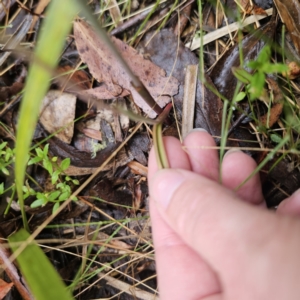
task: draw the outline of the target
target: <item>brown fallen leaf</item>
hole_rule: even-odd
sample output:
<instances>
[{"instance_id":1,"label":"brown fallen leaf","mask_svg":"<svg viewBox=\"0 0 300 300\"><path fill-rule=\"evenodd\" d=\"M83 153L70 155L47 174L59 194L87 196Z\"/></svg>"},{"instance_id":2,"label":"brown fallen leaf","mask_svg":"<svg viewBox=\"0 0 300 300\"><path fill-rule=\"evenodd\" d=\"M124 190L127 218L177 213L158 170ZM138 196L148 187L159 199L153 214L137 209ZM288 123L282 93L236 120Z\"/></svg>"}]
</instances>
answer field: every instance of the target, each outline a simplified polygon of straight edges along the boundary
<instances>
[{"instance_id":1,"label":"brown fallen leaf","mask_svg":"<svg viewBox=\"0 0 300 300\"><path fill-rule=\"evenodd\" d=\"M229 16L236 15L241 12L246 14L248 15L252 14L261 15L267 14L266 13L265 9L272 7L272 2L270 3L266 3L269 1L265 1L262 3L255 3L254 4L252 0L242 0L238 1L234 0L227 0L226 3L225 7L230 10L230 12Z\"/></svg>"},{"instance_id":2,"label":"brown fallen leaf","mask_svg":"<svg viewBox=\"0 0 300 300\"><path fill-rule=\"evenodd\" d=\"M271 108L269 113L266 114L260 117L259 119L263 126L266 126L267 128L271 128L278 120L282 112L283 108L283 103L275 103Z\"/></svg>"},{"instance_id":3,"label":"brown fallen leaf","mask_svg":"<svg viewBox=\"0 0 300 300\"><path fill-rule=\"evenodd\" d=\"M238 16L243 16L244 14L249 15L255 14L256 15L266 15L265 9L272 7L272 4L268 5L266 0L263 5L255 3L251 0L238 0L240 1L232 0L227 0L224 6L225 7L226 15L228 19L229 24L233 22L238 20Z\"/></svg>"},{"instance_id":4,"label":"brown fallen leaf","mask_svg":"<svg viewBox=\"0 0 300 300\"><path fill-rule=\"evenodd\" d=\"M249 14L252 13L252 14L261 15L267 15L267 12L262 8L255 5L254 6L251 10L250 8Z\"/></svg>"},{"instance_id":5,"label":"brown fallen leaf","mask_svg":"<svg viewBox=\"0 0 300 300\"><path fill-rule=\"evenodd\" d=\"M86 90L83 92L81 93L90 95L102 100L111 99L128 96L130 93L128 90L124 89L123 89L119 86L115 86L113 92L108 90L107 87L107 85L103 83L101 86Z\"/></svg>"},{"instance_id":6,"label":"brown fallen leaf","mask_svg":"<svg viewBox=\"0 0 300 300\"><path fill-rule=\"evenodd\" d=\"M238 2L236 1L233 2L235 3L239 3L238 6L247 14L267 15L266 11L262 8L258 6L250 0L242 0Z\"/></svg>"},{"instance_id":7,"label":"brown fallen leaf","mask_svg":"<svg viewBox=\"0 0 300 300\"><path fill-rule=\"evenodd\" d=\"M102 83L101 87L84 91L100 99L109 99L118 97L122 97L131 93L135 103L152 119L157 115L145 101L132 85L131 80L123 68L114 57L108 48L99 38L93 29L85 21L78 21L74 23L74 32L76 45L82 60L87 64L92 75L96 78L98 82ZM172 76L166 78L165 71L148 60L144 59L137 51L120 40L116 38L112 37L112 42L118 50L136 76L140 79L160 107L164 107L170 101L170 97L178 93L178 81Z\"/></svg>"},{"instance_id":8,"label":"brown fallen leaf","mask_svg":"<svg viewBox=\"0 0 300 300\"><path fill-rule=\"evenodd\" d=\"M75 86L77 86L81 89L85 90L91 88L91 80L88 76L86 72L82 70L74 70L74 68L68 65L64 65L66 66L60 66L57 70L58 73L63 74L59 79L61 79L54 82L57 82L61 87L65 87L64 91L71 91L75 90L76 92Z\"/></svg>"},{"instance_id":9,"label":"brown fallen leaf","mask_svg":"<svg viewBox=\"0 0 300 300\"><path fill-rule=\"evenodd\" d=\"M142 49L151 59L151 61L165 69L168 75L171 74L180 82L179 93L173 97L179 119L181 122L182 102L184 91L184 80L187 65L196 65L199 63L199 59L190 49L186 48L182 42L178 42L177 36L171 31L167 29L163 29L152 38L153 32L149 32L145 37L141 44ZM200 127L205 129L212 134L218 136L220 135L221 131L222 101L212 92L203 85L198 78L197 83L196 98L194 127ZM209 76L204 75L207 83L212 86L214 86Z\"/></svg>"},{"instance_id":10,"label":"brown fallen leaf","mask_svg":"<svg viewBox=\"0 0 300 300\"><path fill-rule=\"evenodd\" d=\"M300 55L300 5L299 1L283 0L274 0L274 2L276 6L283 23L285 23L288 30L290 34L296 49Z\"/></svg>"},{"instance_id":11,"label":"brown fallen leaf","mask_svg":"<svg viewBox=\"0 0 300 300\"><path fill-rule=\"evenodd\" d=\"M228 21L229 24L235 21L237 17L241 10L241 7L243 7L243 3L242 5L243 0L242 1L238 1L239 5L236 4L238 3L234 0L227 0L225 4L224 5L224 14L226 10L226 17ZM224 16L221 9L219 9L220 13L220 15ZM223 22L223 17L222 20Z\"/></svg>"},{"instance_id":12,"label":"brown fallen leaf","mask_svg":"<svg viewBox=\"0 0 300 300\"><path fill-rule=\"evenodd\" d=\"M293 61L288 64L288 71L282 73L283 76L290 79L291 80L293 80L299 77L300 75L300 67L298 63Z\"/></svg>"},{"instance_id":13,"label":"brown fallen leaf","mask_svg":"<svg viewBox=\"0 0 300 300\"><path fill-rule=\"evenodd\" d=\"M14 284L12 283L8 283L1 279L0 280L0 299L4 299L4 298L10 290Z\"/></svg>"},{"instance_id":14,"label":"brown fallen leaf","mask_svg":"<svg viewBox=\"0 0 300 300\"><path fill-rule=\"evenodd\" d=\"M283 108L283 100L284 98L280 88L279 89L278 83L274 80L270 78L267 78L267 81L272 94L273 94L273 101L274 103L270 110L270 112L260 117L259 119L262 125L268 127L266 128L271 128L278 120L282 112Z\"/></svg>"},{"instance_id":15,"label":"brown fallen leaf","mask_svg":"<svg viewBox=\"0 0 300 300\"><path fill-rule=\"evenodd\" d=\"M134 211L136 211L142 207L143 201L143 194L140 183L139 185L138 183L137 185L135 185L133 189L134 189L134 193L132 209Z\"/></svg>"},{"instance_id":16,"label":"brown fallen leaf","mask_svg":"<svg viewBox=\"0 0 300 300\"><path fill-rule=\"evenodd\" d=\"M0 90L0 102L5 102L12 96L13 96L17 94L23 89L24 85L25 84L18 82L16 82L11 85L12 86L5 87L1 87Z\"/></svg>"},{"instance_id":17,"label":"brown fallen leaf","mask_svg":"<svg viewBox=\"0 0 300 300\"><path fill-rule=\"evenodd\" d=\"M102 136L101 131L89 128L84 128L83 131L84 134L89 137L100 141L102 140Z\"/></svg>"},{"instance_id":18,"label":"brown fallen leaf","mask_svg":"<svg viewBox=\"0 0 300 300\"><path fill-rule=\"evenodd\" d=\"M135 174L140 175L147 177L148 171L148 167L147 167L136 161L132 161L127 164L127 165L131 170L131 172Z\"/></svg>"},{"instance_id":19,"label":"brown fallen leaf","mask_svg":"<svg viewBox=\"0 0 300 300\"><path fill-rule=\"evenodd\" d=\"M180 36L183 31L185 28L190 18L192 8L193 4L192 0L186 7L184 7L180 13L180 18L177 23L175 28L174 31L175 34Z\"/></svg>"}]
</instances>

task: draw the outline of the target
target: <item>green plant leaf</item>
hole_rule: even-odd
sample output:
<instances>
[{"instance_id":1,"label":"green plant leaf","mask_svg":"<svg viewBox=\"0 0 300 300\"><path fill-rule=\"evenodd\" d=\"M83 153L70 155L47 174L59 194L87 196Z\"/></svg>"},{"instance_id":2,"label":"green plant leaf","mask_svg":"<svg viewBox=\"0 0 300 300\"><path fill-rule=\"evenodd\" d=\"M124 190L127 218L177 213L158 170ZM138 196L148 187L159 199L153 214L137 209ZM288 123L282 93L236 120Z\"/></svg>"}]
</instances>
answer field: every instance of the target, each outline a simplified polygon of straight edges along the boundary
<instances>
[{"instance_id":1,"label":"green plant leaf","mask_svg":"<svg viewBox=\"0 0 300 300\"><path fill-rule=\"evenodd\" d=\"M59 208L60 204L59 202L56 202L53 207L52 210L53 215L58 208Z\"/></svg>"},{"instance_id":2,"label":"green plant leaf","mask_svg":"<svg viewBox=\"0 0 300 300\"><path fill-rule=\"evenodd\" d=\"M7 142L2 142L0 145L0 150L2 150L7 144Z\"/></svg>"},{"instance_id":3,"label":"green plant leaf","mask_svg":"<svg viewBox=\"0 0 300 300\"><path fill-rule=\"evenodd\" d=\"M267 45L264 47L263 48L258 56L257 61L262 64L264 64L270 60L271 56L271 47L268 45Z\"/></svg>"},{"instance_id":4,"label":"green plant leaf","mask_svg":"<svg viewBox=\"0 0 300 300\"><path fill-rule=\"evenodd\" d=\"M43 160L44 156L44 152L41 150L43 149L37 148L35 150L38 157L42 158Z\"/></svg>"},{"instance_id":5,"label":"green plant leaf","mask_svg":"<svg viewBox=\"0 0 300 300\"><path fill-rule=\"evenodd\" d=\"M49 201L53 201L57 199L61 192L59 191L55 191L51 193L48 198Z\"/></svg>"},{"instance_id":6,"label":"green plant leaf","mask_svg":"<svg viewBox=\"0 0 300 300\"><path fill-rule=\"evenodd\" d=\"M52 157L51 161L54 162L56 162L58 158L59 157L54 156L56 157Z\"/></svg>"},{"instance_id":7,"label":"green plant leaf","mask_svg":"<svg viewBox=\"0 0 300 300\"><path fill-rule=\"evenodd\" d=\"M241 101L245 98L246 94L245 92L239 92L234 99L235 102L237 102Z\"/></svg>"},{"instance_id":8,"label":"green plant leaf","mask_svg":"<svg viewBox=\"0 0 300 300\"><path fill-rule=\"evenodd\" d=\"M159 170L160 169L169 168L169 164L168 159L164 145L163 141L162 130L162 123L167 116L168 116L169 112L172 107L172 106L171 102L164 108L163 113L156 119L161 122L159 123L154 125L153 128L153 139L154 149Z\"/></svg>"},{"instance_id":9,"label":"green plant leaf","mask_svg":"<svg viewBox=\"0 0 300 300\"><path fill-rule=\"evenodd\" d=\"M271 50L270 46L266 45L261 51L260 53L255 61L251 61L247 63L247 66L254 70L259 70L261 71L264 66L265 65L269 63L271 55Z\"/></svg>"},{"instance_id":10,"label":"green plant leaf","mask_svg":"<svg viewBox=\"0 0 300 300\"><path fill-rule=\"evenodd\" d=\"M253 100L259 97L261 94L263 90L265 82L265 74L262 72L256 72L253 76L251 82L249 90L250 95L250 99Z\"/></svg>"},{"instance_id":11,"label":"green plant leaf","mask_svg":"<svg viewBox=\"0 0 300 300\"><path fill-rule=\"evenodd\" d=\"M298 131L296 132L300 133L300 120L299 116L294 108L286 101L284 104L284 113L286 125L287 127L291 127L292 129Z\"/></svg>"},{"instance_id":12,"label":"green plant leaf","mask_svg":"<svg viewBox=\"0 0 300 300\"><path fill-rule=\"evenodd\" d=\"M35 208L45 205L45 201L42 199L39 199L35 200L35 201L31 203L30 207L33 208Z\"/></svg>"},{"instance_id":13,"label":"green plant leaf","mask_svg":"<svg viewBox=\"0 0 300 300\"><path fill-rule=\"evenodd\" d=\"M43 150L44 156L45 157L48 155L49 145L50 144L46 144Z\"/></svg>"},{"instance_id":14,"label":"green plant leaf","mask_svg":"<svg viewBox=\"0 0 300 300\"><path fill-rule=\"evenodd\" d=\"M37 199L44 201L43 202L43 204L46 204L48 201L47 195L43 193L39 192L36 194Z\"/></svg>"},{"instance_id":15,"label":"green plant leaf","mask_svg":"<svg viewBox=\"0 0 300 300\"><path fill-rule=\"evenodd\" d=\"M51 300L55 299L64 300L73 300L72 296L65 286L55 269L41 249L34 243L27 246L16 259L23 275L35 299L42 300ZM12 235L9 239L10 246L14 253L19 248L16 243L22 242L29 238L30 235L22 228L20 231Z\"/></svg>"},{"instance_id":16,"label":"green plant leaf","mask_svg":"<svg viewBox=\"0 0 300 300\"><path fill-rule=\"evenodd\" d=\"M54 171L51 177L51 183L54 184L56 183L59 177L60 172L61 171L57 170L55 171Z\"/></svg>"},{"instance_id":17,"label":"green plant leaf","mask_svg":"<svg viewBox=\"0 0 300 300\"><path fill-rule=\"evenodd\" d=\"M70 196L71 200L74 201L78 201L78 198L75 196Z\"/></svg>"},{"instance_id":18,"label":"green plant leaf","mask_svg":"<svg viewBox=\"0 0 300 300\"><path fill-rule=\"evenodd\" d=\"M246 71L246 70L242 68L232 67L232 71L234 75L237 79L243 83L248 84L249 84L252 78L252 75Z\"/></svg>"},{"instance_id":19,"label":"green plant leaf","mask_svg":"<svg viewBox=\"0 0 300 300\"><path fill-rule=\"evenodd\" d=\"M79 181L77 179L73 179L75 180L72 180L72 183L75 185L79 185Z\"/></svg>"},{"instance_id":20,"label":"green plant leaf","mask_svg":"<svg viewBox=\"0 0 300 300\"><path fill-rule=\"evenodd\" d=\"M10 174L7 168L5 167L1 167L1 170L4 175L9 176Z\"/></svg>"},{"instance_id":21,"label":"green plant leaf","mask_svg":"<svg viewBox=\"0 0 300 300\"><path fill-rule=\"evenodd\" d=\"M44 159L43 160L43 165L44 167L49 173L51 176L53 173L53 168L52 163L48 158L48 157Z\"/></svg>"},{"instance_id":22,"label":"green plant leaf","mask_svg":"<svg viewBox=\"0 0 300 300\"><path fill-rule=\"evenodd\" d=\"M47 16L43 21L42 26L35 51L35 55L29 70L23 98L21 103L20 114L17 128L16 147L15 173L16 185L18 194L24 227L29 231L24 206L22 188L25 177L25 170L27 162L27 157L38 117L41 102L47 91L50 85L51 72L56 66L65 41L65 37L69 33L72 24L71 22L76 14L76 7L73 0L52 0L47 10Z\"/></svg>"},{"instance_id":23,"label":"green plant leaf","mask_svg":"<svg viewBox=\"0 0 300 300\"><path fill-rule=\"evenodd\" d=\"M70 159L71 158L67 158L65 159L61 162L60 168L63 170L61 171L64 171L69 167L71 162Z\"/></svg>"},{"instance_id":24,"label":"green plant leaf","mask_svg":"<svg viewBox=\"0 0 300 300\"><path fill-rule=\"evenodd\" d=\"M262 71L268 74L275 73L280 73L288 71L288 67L287 65L278 63L274 64L268 63L270 64L266 64L262 67Z\"/></svg>"},{"instance_id":25,"label":"green plant leaf","mask_svg":"<svg viewBox=\"0 0 300 300\"><path fill-rule=\"evenodd\" d=\"M67 198L71 195L70 194L67 190L67 192L64 192L60 195L58 200L61 201L65 201L63 200L69 199Z\"/></svg>"},{"instance_id":26,"label":"green plant leaf","mask_svg":"<svg viewBox=\"0 0 300 300\"><path fill-rule=\"evenodd\" d=\"M44 158L37 156L29 160L28 165L29 165L35 164L39 162Z\"/></svg>"},{"instance_id":27,"label":"green plant leaf","mask_svg":"<svg viewBox=\"0 0 300 300\"><path fill-rule=\"evenodd\" d=\"M270 137L272 141L278 144L282 141L282 137L277 134L271 134Z\"/></svg>"},{"instance_id":28,"label":"green plant leaf","mask_svg":"<svg viewBox=\"0 0 300 300\"><path fill-rule=\"evenodd\" d=\"M5 158L5 162L7 162L12 158L13 154L11 149L9 148L6 149Z\"/></svg>"},{"instance_id":29,"label":"green plant leaf","mask_svg":"<svg viewBox=\"0 0 300 300\"><path fill-rule=\"evenodd\" d=\"M57 184L56 187L58 189L63 189L64 187L64 183L61 182Z\"/></svg>"},{"instance_id":30,"label":"green plant leaf","mask_svg":"<svg viewBox=\"0 0 300 300\"><path fill-rule=\"evenodd\" d=\"M22 188L23 194L24 192L23 196L25 200L28 196L32 195L36 195L36 192L31 188L27 186L23 186Z\"/></svg>"}]
</instances>

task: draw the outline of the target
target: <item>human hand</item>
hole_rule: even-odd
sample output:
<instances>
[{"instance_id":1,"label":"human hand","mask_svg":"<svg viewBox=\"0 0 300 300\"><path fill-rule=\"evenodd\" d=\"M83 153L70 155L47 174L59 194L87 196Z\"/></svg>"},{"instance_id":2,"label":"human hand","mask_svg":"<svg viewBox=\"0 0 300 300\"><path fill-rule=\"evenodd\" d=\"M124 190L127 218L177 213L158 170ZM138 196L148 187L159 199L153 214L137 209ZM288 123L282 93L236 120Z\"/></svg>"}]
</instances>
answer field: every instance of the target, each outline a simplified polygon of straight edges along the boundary
<instances>
[{"instance_id":1,"label":"human hand","mask_svg":"<svg viewBox=\"0 0 300 300\"><path fill-rule=\"evenodd\" d=\"M158 170L153 149L150 153L149 162L150 211L156 257L158 280L161 300L169 300L184 299L188 300L251 299L299 299L300 291L300 222L296 217L300 215L300 193L296 193L280 204L276 213L266 210L258 174L254 176L235 192L234 189L252 173L256 166L254 160L240 151L230 151L224 158L222 166L222 185L218 184L219 176L219 163L217 150L200 148L216 146L213 139L206 131L193 131L184 140L185 152L177 139L171 137L163 138L171 169Z\"/></svg>"}]
</instances>

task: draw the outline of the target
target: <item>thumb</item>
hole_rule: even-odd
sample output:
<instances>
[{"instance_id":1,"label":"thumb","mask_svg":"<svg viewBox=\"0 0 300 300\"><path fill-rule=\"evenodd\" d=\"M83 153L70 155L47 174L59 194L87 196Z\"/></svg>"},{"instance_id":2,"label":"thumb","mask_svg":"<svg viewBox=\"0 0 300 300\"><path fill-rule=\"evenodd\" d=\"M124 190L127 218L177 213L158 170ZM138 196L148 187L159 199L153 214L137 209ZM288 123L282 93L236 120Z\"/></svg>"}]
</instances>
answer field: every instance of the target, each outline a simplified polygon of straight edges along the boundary
<instances>
[{"instance_id":1,"label":"thumb","mask_svg":"<svg viewBox=\"0 0 300 300\"><path fill-rule=\"evenodd\" d=\"M278 220L275 214L241 201L235 193L204 177L186 170L174 169L165 169L157 172L149 181L151 201L155 202L163 218L184 241L208 262L211 267L220 277L221 285L227 287L241 281L241 274L246 285L235 286L234 290L237 294L242 293L247 288L254 288L258 281L263 282L274 272L282 272L282 270L276 270L276 264L274 264L275 254L280 256L278 245L284 245L288 242L285 237L290 236L291 225L290 220L286 218L278 226ZM298 240L296 249L300 250Z\"/></svg>"}]
</instances>

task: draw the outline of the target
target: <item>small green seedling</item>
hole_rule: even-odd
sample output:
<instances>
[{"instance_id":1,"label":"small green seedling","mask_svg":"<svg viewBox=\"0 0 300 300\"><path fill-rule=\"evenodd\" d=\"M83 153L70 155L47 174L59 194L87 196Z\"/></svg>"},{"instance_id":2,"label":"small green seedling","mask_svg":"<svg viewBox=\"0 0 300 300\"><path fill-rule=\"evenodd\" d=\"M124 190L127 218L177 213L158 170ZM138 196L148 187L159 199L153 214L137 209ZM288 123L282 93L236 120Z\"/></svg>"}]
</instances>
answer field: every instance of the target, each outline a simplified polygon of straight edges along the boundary
<instances>
[{"instance_id":1,"label":"small green seedling","mask_svg":"<svg viewBox=\"0 0 300 300\"><path fill-rule=\"evenodd\" d=\"M251 75L246 69L242 68L232 68L233 73L238 80L246 85L246 90L249 95L250 100L254 100L264 96L264 89L266 74L287 72L288 68L285 64L279 63L275 63L271 62L271 48L267 44L261 51L256 60L248 62L246 66L255 72Z\"/></svg>"},{"instance_id":2,"label":"small green seedling","mask_svg":"<svg viewBox=\"0 0 300 300\"><path fill-rule=\"evenodd\" d=\"M14 151L7 146L7 142L2 142L0 145L0 170L3 174L7 176L10 174L8 169L7 168L11 159L12 159L14 155Z\"/></svg>"},{"instance_id":3,"label":"small green seedling","mask_svg":"<svg viewBox=\"0 0 300 300\"><path fill-rule=\"evenodd\" d=\"M36 155L29 160L27 165L40 164L48 171L53 187L52 191L38 192L33 189L26 181L22 188L23 196L24 200L30 197L35 197L36 199L31 205L32 208L43 206L50 202L54 203L53 212L55 212L59 207L61 202L65 201L71 197L72 192L71 185L79 185L79 181L68 176L64 175L64 173L70 165L70 159L66 158L58 164L58 158L54 157L50 158L48 153L49 149L49 143L43 149L39 147L35 149ZM7 142L0 143L0 169L4 175L9 176L8 166L14 161L14 149L12 149L7 146ZM1 195L11 189L13 196L15 193L15 184L5 190L4 183L0 183L0 195ZM75 196L72 200L78 200ZM8 206L10 206L10 202Z\"/></svg>"},{"instance_id":4,"label":"small green seedling","mask_svg":"<svg viewBox=\"0 0 300 300\"><path fill-rule=\"evenodd\" d=\"M64 159L58 166L57 162L58 158L54 157L50 158L48 154L49 144L47 144L44 149L38 148L35 149L37 156L28 161L28 165L41 162L43 166L48 172L51 178L51 183L56 186L53 191L44 193L38 192L35 195L37 199L31 204L32 208L43 206L50 202L54 203L53 212L54 212L60 207L60 202L67 200L71 196L72 192L71 188L69 184L77 185L79 184L78 180L70 178L69 176L63 176L64 171L70 166L70 159L68 158ZM78 200L75 196L72 200ZM24 199L26 199L25 196L24 194Z\"/></svg>"}]
</instances>

